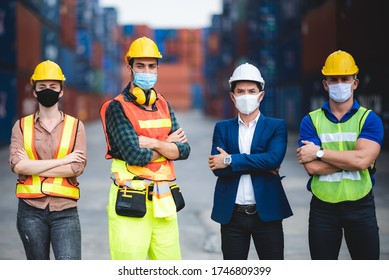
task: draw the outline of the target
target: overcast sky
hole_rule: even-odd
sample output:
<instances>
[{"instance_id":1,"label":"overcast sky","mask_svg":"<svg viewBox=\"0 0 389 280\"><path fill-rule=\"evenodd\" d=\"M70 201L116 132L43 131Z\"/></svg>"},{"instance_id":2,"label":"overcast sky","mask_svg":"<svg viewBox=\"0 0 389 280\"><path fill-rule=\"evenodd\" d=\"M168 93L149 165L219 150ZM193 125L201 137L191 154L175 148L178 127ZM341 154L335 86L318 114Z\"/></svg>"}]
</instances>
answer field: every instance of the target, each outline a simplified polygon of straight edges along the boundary
<instances>
[{"instance_id":1,"label":"overcast sky","mask_svg":"<svg viewBox=\"0 0 389 280\"><path fill-rule=\"evenodd\" d=\"M132 24L136 25L143 24L147 25L152 28L202 28L210 26L211 22L211 16L214 14L222 14L222 0L99 0L100 6L104 7L108 6L117 8L118 14L118 20L120 24Z\"/></svg>"}]
</instances>

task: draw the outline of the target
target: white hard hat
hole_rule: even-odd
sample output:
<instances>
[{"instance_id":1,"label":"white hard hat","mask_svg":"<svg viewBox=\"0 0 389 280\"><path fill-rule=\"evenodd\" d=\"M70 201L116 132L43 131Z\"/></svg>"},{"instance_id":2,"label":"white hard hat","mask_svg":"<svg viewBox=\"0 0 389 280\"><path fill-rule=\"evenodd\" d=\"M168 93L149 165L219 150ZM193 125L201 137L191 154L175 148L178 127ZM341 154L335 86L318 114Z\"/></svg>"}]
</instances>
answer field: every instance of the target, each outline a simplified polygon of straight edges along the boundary
<instances>
[{"instance_id":1,"label":"white hard hat","mask_svg":"<svg viewBox=\"0 0 389 280\"><path fill-rule=\"evenodd\" d=\"M264 89L265 83L265 82L258 68L253 65L248 63L244 63L236 68L233 73L233 74L229 80L230 87L232 82L245 80L246 81L253 81L261 83L262 89Z\"/></svg>"}]
</instances>

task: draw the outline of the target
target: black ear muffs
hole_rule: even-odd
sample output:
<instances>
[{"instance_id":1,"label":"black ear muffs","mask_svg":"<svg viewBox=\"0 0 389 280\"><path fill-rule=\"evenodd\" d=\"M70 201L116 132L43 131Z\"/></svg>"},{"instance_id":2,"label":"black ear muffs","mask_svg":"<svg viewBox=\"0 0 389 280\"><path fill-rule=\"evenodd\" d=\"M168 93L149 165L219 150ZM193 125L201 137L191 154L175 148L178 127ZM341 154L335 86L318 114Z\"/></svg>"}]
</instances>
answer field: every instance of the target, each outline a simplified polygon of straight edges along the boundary
<instances>
[{"instance_id":1,"label":"black ear muffs","mask_svg":"<svg viewBox=\"0 0 389 280\"><path fill-rule=\"evenodd\" d=\"M135 87L132 92L132 94L135 98L135 100L138 104L143 105L151 105L155 103L157 98L157 95L154 89L149 89L146 93L142 88L138 87Z\"/></svg>"}]
</instances>

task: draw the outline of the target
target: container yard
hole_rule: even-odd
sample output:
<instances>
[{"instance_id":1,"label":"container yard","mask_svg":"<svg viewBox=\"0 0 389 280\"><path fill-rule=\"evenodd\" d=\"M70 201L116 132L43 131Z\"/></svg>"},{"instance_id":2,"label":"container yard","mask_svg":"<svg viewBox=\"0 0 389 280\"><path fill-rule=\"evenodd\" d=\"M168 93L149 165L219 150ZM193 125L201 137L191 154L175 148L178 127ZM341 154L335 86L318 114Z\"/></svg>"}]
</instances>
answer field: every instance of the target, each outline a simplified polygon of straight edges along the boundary
<instances>
[{"instance_id":1,"label":"container yard","mask_svg":"<svg viewBox=\"0 0 389 280\"><path fill-rule=\"evenodd\" d=\"M160 66L157 91L166 96L176 111L186 111L197 107L205 114L218 118L233 117L236 112L229 98L228 80L234 68L245 60L258 66L266 82L266 101L261 109L264 114L273 117L286 118L290 131L297 131L302 117L313 108L320 106L327 98L321 84L322 77L320 71L326 57L330 52L341 49L352 53L360 69L358 77L361 81L356 96L361 104L376 111L383 119L386 135L389 129L389 99L384 93L384 77L389 60L385 52L389 47L382 33L388 21L384 14L389 5L386 1L373 1L367 6L361 1L319 0L315 1L301 0L243 0L239 1L223 0L222 13L213 15L210 26L199 29L154 29L146 25L119 25L118 12L114 7L101 7L98 0L55 0L49 1L27 0L12 0L0 2L0 123L3 131L0 137L0 146L9 144L11 129L16 119L35 111L37 106L31 94L29 79L36 65L41 61L48 59L55 61L61 66L67 79L64 97L60 103L64 111L84 121L98 119L98 110L103 101L118 94L129 81L124 63L123 56L131 42L136 38L146 36L154 39L163 55Z\"/></svg>"}]
</instances>

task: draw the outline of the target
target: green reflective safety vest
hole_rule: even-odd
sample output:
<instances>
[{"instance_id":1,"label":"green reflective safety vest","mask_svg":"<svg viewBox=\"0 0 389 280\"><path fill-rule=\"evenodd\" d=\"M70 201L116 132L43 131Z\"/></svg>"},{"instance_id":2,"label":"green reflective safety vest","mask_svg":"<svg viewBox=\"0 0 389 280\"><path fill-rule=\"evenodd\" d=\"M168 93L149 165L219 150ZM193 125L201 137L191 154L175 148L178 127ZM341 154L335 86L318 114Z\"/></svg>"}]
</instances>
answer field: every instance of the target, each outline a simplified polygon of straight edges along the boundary
<instances>
[{"instance_id":1,"label":"green reflective safety vest","mask_svg":"<svg viewBox=\"0 0 389 280\"><path fill-rule=\"evenodd\" d=\"M326 175L312 175L311 188L313 194L321 200L330 203L335 203L345 201L354 201L360 199L369 193L372 187L371 177L368 168L360 171L350 171L344 170ZM355 149L356 142L367 117L370 111L361 106L354 115L350 119L345 122L334 123L325 116L325 112L321 108L308 113L321 141L323 149L345 151Z\"/></svg>"}]
</instances>

